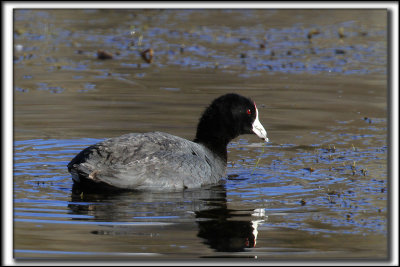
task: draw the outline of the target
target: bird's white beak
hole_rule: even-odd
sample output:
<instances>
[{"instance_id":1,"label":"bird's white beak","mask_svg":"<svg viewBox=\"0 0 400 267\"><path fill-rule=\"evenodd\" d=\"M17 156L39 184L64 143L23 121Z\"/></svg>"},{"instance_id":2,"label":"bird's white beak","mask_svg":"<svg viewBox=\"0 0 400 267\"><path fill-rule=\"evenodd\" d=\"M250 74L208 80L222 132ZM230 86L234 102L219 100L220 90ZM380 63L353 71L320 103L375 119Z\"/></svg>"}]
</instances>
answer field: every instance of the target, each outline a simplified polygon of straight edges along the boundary
<instances>
[{"instance_id":1,"label":"bird's white beak","mask_svg":"<svg viewBox=\"0 0 400 267\"><path fill-rule=\"evenodd\" d=\"M269 140L267 136L267 133L262 124L260 123L258 115L258 110L256 106L255 105L256 113L256 118L253 123L252 126L252 131L259 137L267 142L269 142Z\"/></svg>"}]
</instances>

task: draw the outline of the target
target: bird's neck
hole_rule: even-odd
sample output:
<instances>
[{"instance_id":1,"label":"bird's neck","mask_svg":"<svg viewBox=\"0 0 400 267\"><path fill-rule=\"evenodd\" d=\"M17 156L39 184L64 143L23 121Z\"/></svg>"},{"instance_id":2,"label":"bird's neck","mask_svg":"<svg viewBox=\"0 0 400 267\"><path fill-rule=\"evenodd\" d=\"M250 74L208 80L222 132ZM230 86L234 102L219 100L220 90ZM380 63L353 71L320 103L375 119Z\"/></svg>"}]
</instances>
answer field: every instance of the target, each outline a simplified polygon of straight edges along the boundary
<instances>
[{"instance_id":1,"label":"bird's neck","mask_svg":"<svg viewBox=\"0 0 400 267\"><path fill-rule=\"evenodd\" d=\"M227 162L227 146L230 140L226 140L222 138L215 136L207 136L207 138L202 138L202 136L196 136L195 140L193 141L204 146L226 162Z\"/></svg>"}]
</instances>

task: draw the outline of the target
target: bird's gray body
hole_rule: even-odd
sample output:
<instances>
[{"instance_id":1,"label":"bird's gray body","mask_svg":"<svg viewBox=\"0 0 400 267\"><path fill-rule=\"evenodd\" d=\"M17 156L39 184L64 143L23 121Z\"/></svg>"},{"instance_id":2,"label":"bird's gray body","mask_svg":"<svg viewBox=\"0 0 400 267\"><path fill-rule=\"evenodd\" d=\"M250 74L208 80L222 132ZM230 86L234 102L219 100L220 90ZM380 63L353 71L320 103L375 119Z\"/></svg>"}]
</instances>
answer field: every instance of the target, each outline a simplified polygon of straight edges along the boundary
<instances>
[{"instance_id":1,"label":"bird's gray body","mask_svg":"<svg viewBox=\"0 0 400 267\"><path fill-rule=\"evenodd\" d=\"M185 188L197 188L203 185L216 183L225 175L226 161L201 144L196 143L176 136L161 132L153 132L149 133L132 133L109 139L86 148L73 159L68 165L74 181L78 183L85 179L91 182L102 183L119 188L145 190L179 190Z\"/></svg>"}]
</instances>

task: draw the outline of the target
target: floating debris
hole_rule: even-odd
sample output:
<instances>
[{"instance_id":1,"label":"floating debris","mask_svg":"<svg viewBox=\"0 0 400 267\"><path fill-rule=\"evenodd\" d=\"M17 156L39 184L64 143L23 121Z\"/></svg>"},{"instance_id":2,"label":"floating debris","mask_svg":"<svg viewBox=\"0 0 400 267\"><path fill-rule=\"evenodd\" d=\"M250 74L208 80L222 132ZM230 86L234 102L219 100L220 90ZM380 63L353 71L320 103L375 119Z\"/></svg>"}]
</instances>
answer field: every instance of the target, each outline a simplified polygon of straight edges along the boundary
<instances>
[{"instance_id":1,"label":"floating debris","mask_svg":"<svg viewBox=\"0 0 400 267\"><path fill-rule=\"evenodd\" d=\"M263 144L262 149L262 150L259 157L258 158L256 163L251 173L251 175L253 174L259 163L263 154L264 154L264 150L265 146Z\"/></svg>"},{"instance_id":2,"label":"floating debris","mask_svg":"<svg viewBox=\"0 0 400 267\"><path fill-rule=\"evenodd\" d=\"M150 48L148 49L147 49L141 52L141 55L144 61L145 60L148 64L152 63L153 59L153 50L154 49Z\"/></svg>"},{"instance_id":3,"label":"floating debris","mask_svg":"<svg viewBox=\"0 0 400 267\"><path fill-rule=\"evenodd\" d=\"M342 55L346 54L346 51L342 49L335 49L335 54L338 55Z\"/></svg>"},{"instance_id":4,"label":"floating debris","mask_svg":"<svg viewBox=\"0 0 400 267\"><path fill-rule=\"evenodd\" d=\"M333 197L331 198L330 194L329 196L328 194L328 200L330 204L336 204L336 203Z\"/></svg>"},{"instance_id":5,"label":"floating debris","mask_svg":"<svg viewBox=\"0 0 400 267\"><path fill-rule=\"evenodd\" d=\"M97 58L102 60L111 59L113 58L113 55L110 53L102 50L98 50L97 53Z\"/></svg>"},{"instance_id":6,"label":"floating debris","mask_svg":"<svg viewBox=\"0 0 400 267\"><path fill-rule=\"evenodd\" d=\"M352 144L352 150L355 152L357 152L357 148L353 145L355 144Z\"/></svg>"},{"instance_id":7,"label":"floating debris","mask_svg":"<svg viewBox=\"0 0 400 267\"><path fill-rule=\"evenodd\" d=\"M228 179L233 179L239 177L239 175L237 174L229 174L228 177Z\"/></svg>"},{"instance_id":8,"label":"floating debris","mask_svg":"<svg viewBox=\"0 0 400 267\"><path fill-rule=\"evenodd\" d=\"M342 27L341 26L338 30L338 34L340 39L342 39L346 37L345 33L344 32L344 28Z\"/></svg>"},{"instance_id":9,"label":"floating debris","mask_svg":"<svg viewBox=\"0 0 400 267\"><path fill-rule=\"evenodd\" d=\"M275 54L274 50L271 50L270 55L270 59L274 59L272 58L276 55Z\"/></svg>"},{"instance_id":10,"label":"floating debris","mask_svg":"<svg viewBox=\"0 0 400 267\"><path fill-rule=\"evenodd\" d=\"M27 32L26 31L25 29L17 28L14 30L14 34L18 35L22 35Z\"/></svg>"},{"instance_id":11,"label":"floating debris","mask_svg":"<svg viewBox=\"0 0 400 267\"><path fill-rule=\"evenodd\" d=\"M138 41L138 46L141 46L142 45L143 35L140 35Z\"/></svg>"},{"instance_id":12,"label":"floating debris","mask_svg":"<svg viewBox=\"0 0 400 267\"><path fill-rule=\"evenodd\" d=\"M356 163L354 160L353 163L351 166L351 168L353 176L356 174Z\"/></svg>"},{"instance_id":13,"label":"floating debris","mask_svg":"<svg viewBox=\"0 0 400 267\"><path fill-rule=\"evenodd\" d=\"M363 175L364 176L366 176L367 172L367 171L366 167L365 169L362 169L360 170Z\"/></svg>"},{"instance_id":14,"label":"floating debris","mask_svg":"<svg viewBox=\"0 0 400 267\"><path fill-rule=\"evenodd\" d=\"M300 203L302 206L306 205L306 201L303 199L301 199Z\"/></svg>"},{"instance_id":15,"label":"floating debris","mask_svg":"<svg viewBox=\"0 0 400 267\"><path fill-rule=\"evenodd\" d=\"M309 31L307 35L307 37L310 41L314 35L316 35L320 34L320 31L317 29L313 29Z\"/></svg>"},{"instance_id":16,"label":"floating debris","mask_svg":"<svg viewBox=\"0 0 400 267\"><path fill-rule=\"evenodd\" d=\"M306 170L310 172L311 173L315 171L315 169L311 167L307 168L304 168L304 170Z\"/></svg>"},{"instance_id":17,"label":"floating debris","mask_svg":"<svg viewBox=\"0 0 400 267\"><path fill-rule=\"evenodd\" d=\"M336 148L335 145L332 145L332 148L331 145L329 145L328 149L328 153L329 152L335 153L336 152Z\"/></svg>"},{"instance_id":18,"label":"floating debris","mask_svg":"<svg viewBox=\"0 0 400 267\"><path fill-rule=\"evenodd\" d=\"M364 120L368 122L370 125L372 122L372 120L370 118L366 117L364 117Z\"/></svg>"}]
</instances>

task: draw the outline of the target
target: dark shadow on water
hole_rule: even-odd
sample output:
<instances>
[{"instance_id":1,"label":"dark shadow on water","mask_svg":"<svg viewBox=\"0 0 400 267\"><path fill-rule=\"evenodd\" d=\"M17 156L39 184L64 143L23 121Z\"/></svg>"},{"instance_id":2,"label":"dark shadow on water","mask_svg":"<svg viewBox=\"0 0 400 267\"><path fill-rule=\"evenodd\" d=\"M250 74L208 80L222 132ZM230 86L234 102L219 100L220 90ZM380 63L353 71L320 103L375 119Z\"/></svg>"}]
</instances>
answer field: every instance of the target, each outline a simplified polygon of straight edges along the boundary
<instances>
[{"instance_id":1,"label":"dark shadow on water","mask_svg":"<svg viewBox=\"0 0 400 267\"><path fill-rule=\"evenodd\" d=\"M71 196L71 201L68 207L73 214L86 215L81 218L75 218L75 220L87 220L88 215L92 217L94 222L112 224L127 223L121 227L113 227L111 231L92 230L92 234L132 235L132 224L139 223L147 224L152 227L152 232L158 232L154 223L160 222L163 228L171 227L171 231L179 229L180 225L189 223L198 226L197 236L202 239L203 243L218 252L240 252L255 246L255 240L253 224L251 215L253 211L249 210L243 211L231 210L227 208L226 191L224 184L198 189L164 193L129 191L120 191L97 193L83 192L74 186Z\"/></svg>"}]
</instances>

